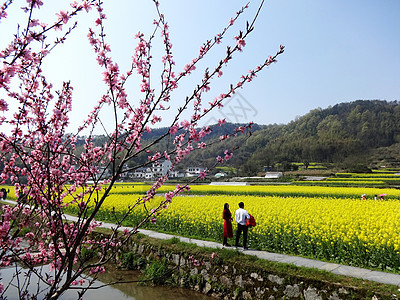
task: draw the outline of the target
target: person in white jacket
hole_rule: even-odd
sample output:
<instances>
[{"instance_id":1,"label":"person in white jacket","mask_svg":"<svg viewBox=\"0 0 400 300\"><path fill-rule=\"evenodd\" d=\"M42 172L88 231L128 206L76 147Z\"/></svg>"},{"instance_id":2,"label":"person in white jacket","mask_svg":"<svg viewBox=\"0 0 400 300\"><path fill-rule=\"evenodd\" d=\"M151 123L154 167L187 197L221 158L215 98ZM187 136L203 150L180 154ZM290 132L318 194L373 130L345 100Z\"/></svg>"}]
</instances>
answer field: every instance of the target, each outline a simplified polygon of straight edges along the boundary
<instances>
[{"instance_id":1,"label":"person in white jacket","mask_svg":"<svg viewBox=\"0 0 400 300\"><path fill-rule=\"evenodd\" d=\"M239 247L239 241L241 233L243 232L243 247L246 251L247 247L247 240L248 228L246 225L246 219L250 219L250 215L249 214L244 208L244 203L240 201L239 205L239 209L236 210L235 215L235 220L237 224L236 238L235 243L235 247Z\"/></svg>"}]
</instances>

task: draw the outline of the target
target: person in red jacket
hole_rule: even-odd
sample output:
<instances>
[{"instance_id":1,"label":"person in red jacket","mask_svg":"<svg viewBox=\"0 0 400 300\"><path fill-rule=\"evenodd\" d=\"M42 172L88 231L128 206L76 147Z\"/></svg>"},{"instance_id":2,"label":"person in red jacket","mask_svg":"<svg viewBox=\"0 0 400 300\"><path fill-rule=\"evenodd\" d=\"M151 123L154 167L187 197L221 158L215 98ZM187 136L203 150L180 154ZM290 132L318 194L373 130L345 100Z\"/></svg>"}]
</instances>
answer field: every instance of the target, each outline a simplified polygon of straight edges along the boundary
<instances>
[{"instance_id":1,"label":"person in red jacket","mask_svg":"<svg viewBox=\"0 0 400 300\"><path fill-rule=\"evenodd\" d=\"M230 204L226 203L224 205L223 215L222 216L224 220L223 240L223 246L229 247L231 246L227 241L228 238L232 238L233 237L232 222L232 215L229 209L229 205Z\"/></svg>"}]
</instances>

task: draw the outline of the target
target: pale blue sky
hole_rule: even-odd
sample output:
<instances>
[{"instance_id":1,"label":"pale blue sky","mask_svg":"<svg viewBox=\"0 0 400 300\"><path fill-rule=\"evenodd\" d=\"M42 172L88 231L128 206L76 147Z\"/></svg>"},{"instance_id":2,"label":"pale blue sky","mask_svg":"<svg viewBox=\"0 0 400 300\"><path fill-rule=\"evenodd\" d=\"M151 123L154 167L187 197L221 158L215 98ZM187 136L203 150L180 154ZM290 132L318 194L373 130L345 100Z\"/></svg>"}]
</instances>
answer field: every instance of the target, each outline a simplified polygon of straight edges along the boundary
<instances>
[{"instance_id":1,"label":"pale blue sky","mask_svg":"<svg viewBox=\"0 0 400 300\"><path fill-rule=\"evenodd\" d=\"M278 58L278 63L265 70L222 110L214 113L206 122L226 116L228 120L242 122L253 121L260 124L287 123L317 107L325 108L338 103L363 99L400 100L400 0L355 0L351 1L339 0L274 0L266 1L253 32L248 40L243 52L236 56L224 74L224 78L216 81L204 101L208 102L221 92L225 92L230 83L236 83L241 75L256 66L279 49L280 44L285 45L286 51ZM200 1L160 0L160 8L169 22L177 73L188 62L197 55L202 42L218 33L245 2L228 0L204 0ZM86 38L87 30L95 15L80 23L81 28L74 33L62 49L57 49L45 68L56 86L61 86L62 80L70 80L75 88L72 122L75 126L84 117L104 90L100 75ZM110 44L117 60L121 65L129 63L135 43L133 36L140 30L147 34L152 30L152 20L157 16L151 0L104 0L108 22L106 26ZM252 1L249 8L225 39L224 43L234 43L234 37L245 20L251 20L261 1ZM179 91L174 94L174 101L181 101L192 89L203 73L199 72L186 80ZM1 49L18 18L13 16L14 8L9 11L10 19L0 23ZM52 8L41 12L46 18L53 19L57 4L68 9L68 0L51 1ZM207 65L213 66L226 49L222 47L198 67L201 71ZM154 43L154 72L156 73L160 55L158 51L160 44ZM129 88L133 102L137 94L133 82ZM172 106L170 112L163 117L168 121L176 108ZM16 1L15 10L22 5Z\"/></svg>"}]
</instances>

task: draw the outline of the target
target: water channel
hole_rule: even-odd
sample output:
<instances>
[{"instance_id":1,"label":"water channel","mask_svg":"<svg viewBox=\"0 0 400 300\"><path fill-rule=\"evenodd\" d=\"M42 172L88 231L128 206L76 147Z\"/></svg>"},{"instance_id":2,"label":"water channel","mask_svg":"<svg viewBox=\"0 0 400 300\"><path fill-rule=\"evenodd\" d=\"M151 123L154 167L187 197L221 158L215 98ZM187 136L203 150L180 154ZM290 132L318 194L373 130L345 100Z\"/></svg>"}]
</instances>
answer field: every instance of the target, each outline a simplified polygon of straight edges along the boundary
<instances>
[{"instance_id":1,"label":"water channel","mask_svg":"<svg viewBox=\"0 0 400 300\"><path fill-rule=\"evenodd\" d=\"M110 286L106 286L99 289L94 289L86 292L83 299L88 300L99 300L103 299L122 300L157 300L161 299L170 300L209 300L216 299L187 289L164 286L150 286L137 283L123 283ZM111 268L107 268L107 270L96 284L99 285L117 280L122 275L124 280L130 280L134 281L139 279L140 273L139 271L122 271ZM5 268L0 270L0 276L5 287L9 281L10 281L15 270L15 268ZM16 288L11 286L4 295L9 300L13 300L20 299ZM79 298L76 291L71 290L64 293L60 299L65 300L75 300ZM32 288L30 292L34 292L37 287L35 284L31 284Z\"/></svg>"}]
</instances>

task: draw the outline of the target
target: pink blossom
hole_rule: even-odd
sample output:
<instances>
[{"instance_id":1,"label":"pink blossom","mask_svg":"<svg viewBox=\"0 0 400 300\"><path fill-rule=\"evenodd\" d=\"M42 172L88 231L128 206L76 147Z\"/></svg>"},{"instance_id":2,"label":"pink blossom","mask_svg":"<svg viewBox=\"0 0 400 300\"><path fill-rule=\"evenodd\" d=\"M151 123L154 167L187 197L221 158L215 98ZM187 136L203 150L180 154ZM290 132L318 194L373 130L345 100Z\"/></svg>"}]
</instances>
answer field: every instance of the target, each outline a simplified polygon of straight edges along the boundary
<instances>
[{"instance_id":1,"label":"pink blossom","mask_svg":"<svg viewBox=\"0 0 400 300\"><path fill-rule=\"evenodd\" d=\"M84 1L82 5L82 7L87 11L85 12L89 12L89 9L90 11L92 5L88 2L90 1Z\"/></svg>"},{"instance_id":2,"label":"pink blossom","mask_svg":"<svg viewBox=\"0 0 400 300\"><path fill-rule=\"evenodd\" d=\"M77 2L75 1L69 5L71 6L71 7L75 9L79 6Z\"/></svg>"},{"instance_id":3,"label":"pink blossom","mask_svg":"<svg viewBox=\"0 0 400 300\"><path fill-rule=\"evenodd\" d=\"M30 5L34 4L33 5L33 7L40 8L40 6L44 5L42 4L44 3L40 0L27 0L27 3ZM33 3L31 2L33 1Z\"/></svg>"},{"instance_id":4,"label":"pink blossom","mask_svg":"<svg viewBox=\"0 0 400 300\"><path fill-rule=\"evenodd\" d=\"M69 13L67 12L69 11L61 11L55 15L59 16L58 17L59 21L61 21L65 24L67 23L70 17Z\"/></svg>"},{"instance_id":5,"label":"pink blossom","mask_svg":"<svg viewBox=\"0 0 400 300\"><path fill-rule=\"evenodd\" d=\"M5 100L0 98L0 111L7 111L8 109L8 105L5 101Z\"/></svg>"},{"instance_id":6,"label":"pink blossom","mask_svg":"<svg viewBox=\"0 0 400 300\"><path fill-rule=\"evenodd\" d=\"M226 120L224 119L219 119L218 122L218 126L221 126L226 123Z\"/></svg>"},{"instance_id":7,"label":"pink blossom","mask_svg":"<svg viewBox=\"0 0 400 300\"><path fill-rule=\"evenodd\" d=\"M101 266L96 266L98 267L91 268L89 273L92 275L96 274L100 273L98 274L103 274L105 272L105 268Z\"/></svg>"},{"instance_id":8,"label":"pink blossom","mask_svg":"<svg viewBox=\"0 0 400 300\"><path fill-rule=\"evenodd\" d=\"M220 44L221 42L222 37L221 34L218 34L215 38L215 40L216 44Z\"/></svg>"},{"instance_id":9,"label":"pink blossom","mask_svg":"<svg viewBox=\"0 0 400 300\"><path fill-rule=\"evenodd\" d=\"M238 39L236 43L237 46L240 51L242 50L242 46L243 48L246 44L246 43L244 39Z\"/></svg>"},{"instance_id":10,"label":"pink blossom","mask_svg":"<svg viewBox=\"0 0 400 300\"><path fill-rule=\"evenodd\" d=\"M233 153L231 152L228 151L230 150L226 150L224 151L225 157L224 158L225 160L229 160L233 155Z\"/></svg>"},{"instance_id":11,"label":"pink blossom","mask_svg":"<svg viewBox=\"0 0 400 300\"><path fill-rule=\"evenodd\" d=\"M39 25L39 20L35 19L31 19L30 24L29 22L29 27L34 27Z\"/></svg>"},{"instance_id":12,"label":"pink blossom","mask_svg":"<svg viewBox=\"0 0 400 300\"><path fill-rule=\"evenodd\" d=\"M192 72L190 71L194 71L196 68L195 64L196 62L195 58L191 63L185 65L184 70L188 73L190 74Z\"/></svg>"},{"instance_id":13,"label":"pink blossom","mask_svg":"<svg viewBox=\"0 0 400 300\"><path fill-rule=\"evenodd\" d=\"M190 122L188 120L184 120L181 122L181 126L185 128L185 129L189 129L190 127Z\"/></svg>"},{"instance_id":14,"label":"pink blossom","mask_svg":"<svg viewBox=\"0 0 400 300\"><path fill-rule=\"evenodd\" d=\"M175 193L171 191L165 194L165 198L167 202L172 202L172 200L175 194Z\"/></svg>"},{"instance_id":15,"label":"pink blossom","mask_svg":"<svg viewBox=\"0 0 400 300\"><path fill-rule=\"evenodd\" d=\"M4 10L0 10L0 20L7 17L7 12ZM3 286L0 286L1 289L2 287ZM1 291L0 289L0 294L1 292Z\"/></svg>"},{"instance_id":16,"label":"pink blossom","mask_svg":"<svg viewBox=\"0 0 400 300\"><path fill-rule=\"evenodd\" d=\"M55 30L58 31L62 30L62 24L55 24L54 27Z\"/></svg>"},{"instance_id":17,"label":"pink blossom","mask_svg":"<svg viewBox=\"0 0 400 300\"><path fill-rule=\"evenodd\" d=\"M158 116L154 115L153 116L153 117L151 121L152 125L153 124L160 122L161 122L162 118Z\"/></svg>"},{"instance_id":18,"label":"pink blossom","mask_svg":"<svg viewBox=\"0 0 400 300\"><path fill-rule=\"evenodd\" d=\"M179 126L176 122L174 125L170 127L169 132L171 135L174 135L178 132Z\"/></svg>"},{"instance_id":19,"label":"pink blossom","mask_svg":"<svg viewBox=\"0 0 400 300\"><path fill-rule=\"evenodd\" d=\"M202 179L206 178L207 174L206 172L202 171L201 173L200 171L199 178Z\"/></svg>"}]
</instances>

